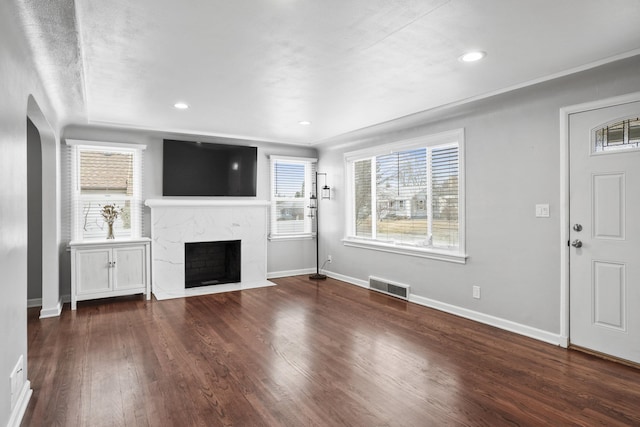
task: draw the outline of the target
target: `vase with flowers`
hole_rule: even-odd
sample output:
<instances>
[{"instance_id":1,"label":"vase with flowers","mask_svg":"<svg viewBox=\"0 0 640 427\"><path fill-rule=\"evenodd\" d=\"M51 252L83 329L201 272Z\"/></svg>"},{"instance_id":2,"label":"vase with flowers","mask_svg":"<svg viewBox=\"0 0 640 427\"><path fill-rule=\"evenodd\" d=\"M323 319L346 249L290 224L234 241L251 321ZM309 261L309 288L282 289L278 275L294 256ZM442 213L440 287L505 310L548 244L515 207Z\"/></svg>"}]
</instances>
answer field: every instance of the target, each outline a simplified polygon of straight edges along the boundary
<instances>
[{"instance_id":1,"label":"vase with flowers","mask_svg":"<svg viewBox=\"0 0 640 427\"><path fill-rule=\"evenodd\" d=\"M103 206L102 205L101 214L108 226L108 230L107 239L114 239L113 228L113 224L123 210L114 204L108 204Z\"/></svg>"}]
</instances>

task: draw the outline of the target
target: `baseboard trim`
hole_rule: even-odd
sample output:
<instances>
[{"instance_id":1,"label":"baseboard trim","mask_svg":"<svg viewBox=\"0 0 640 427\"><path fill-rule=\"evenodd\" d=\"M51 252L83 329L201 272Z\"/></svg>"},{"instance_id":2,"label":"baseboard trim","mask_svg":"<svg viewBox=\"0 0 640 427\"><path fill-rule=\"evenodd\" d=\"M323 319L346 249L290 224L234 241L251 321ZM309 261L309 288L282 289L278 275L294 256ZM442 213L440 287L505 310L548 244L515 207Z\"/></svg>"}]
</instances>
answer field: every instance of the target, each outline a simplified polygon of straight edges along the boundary
<instances>
[{"instance_id":1,"label":"baseboard trim","mask_svg":"<svg viewBox=\"0 0 640 427\"><path fill-rule=\"evenodd\" d=\"M434 300L413 294L409 294L409 301L421 305L491 326L551 344L566 347L567 338L560 335L501 318ZM357 286L369 289L368 282L348 276L332 272L324 271L328 276Z\"/></svg>"},{"instance_id":2,"label":"baseboard trim","mask_svg":"<svg viewBox=\"0 0 640 427\"><path fill-rule=\"evenodd\" d=\"M32 395L33 391L30 386L30 382L28 379L23 385L19 396L15 406L12 412L7 425L9 427L19 427L21 423L23 417L25 413L29 402Z\"/></svg>"},{"instance_id":3,"label":"baseboard trim","mask_svg":"<svg viewBox=\"0 0 640 427\"><path fill-rule=\"evenodd\" d=\"M445 303L427 298L411 294L408 301L451 314L481 323L496 327L505 330L555 345L561 345L561 335L555 334L549 332L508 320L490 315Z\"/></svg>"},{"instance_id":4,"label":"baseboard trim","mask_svg":"<svg viewBox=\"0 0 640 427\"><path fill-rule=\"evenodd\" d=\"M40 307L42 306L42 298L35 298L31 299L28 299L27 302L27 308L31 308Z\"/></svg>"},{"instance_id":5,"label":"baseboard trim","mask_svg":"<svg viewBox=\"0 0 640 427\"><path fill-rule=\"evenodd\" d=\"M267 274L267 279L279 278L284 277L295 276L315 273L316 269L314 268L308 268L302 269L283 271L269 272Z\"/></svg>"},{"instance_id":6,"label":"baseboard trim","mask_svg":"<svg viewBox=\"0 0 640 427\"><path fill-rule=\"evenodd\" d=\"M326 275L337 280L340 280L360 287L368 289L370 288L368 282L364 280L357 279L352 277L329 271L323 271Z\"/></svg>"},{"instance_id":7,"label":"baseboard trim","mask_svg":"<svg viewBox=\"0 0 640 427\"><path fill-rule=\"evenodd\" d=\"M62 300L59 300L56 305L55 307L50 308L46 308L46 309L43 307L40 312L40 317L41 319L54 317L59 317L62 311Z\"/></svg>"}]
</instances>

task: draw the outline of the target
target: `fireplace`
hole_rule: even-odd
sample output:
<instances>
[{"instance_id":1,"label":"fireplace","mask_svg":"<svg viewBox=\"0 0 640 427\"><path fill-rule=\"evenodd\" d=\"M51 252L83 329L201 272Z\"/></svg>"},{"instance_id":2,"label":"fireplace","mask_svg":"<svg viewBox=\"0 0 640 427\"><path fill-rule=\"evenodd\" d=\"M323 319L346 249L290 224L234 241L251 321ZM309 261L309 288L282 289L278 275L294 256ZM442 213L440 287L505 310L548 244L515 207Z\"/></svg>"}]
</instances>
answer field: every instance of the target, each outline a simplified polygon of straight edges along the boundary
<instances>
[{"instance_id":1,"label":"fireplace","mask_svg":"<svg viewBox=\"0 0 640 427\"><path fill-rule=\"evenodd\" d=\"M184 244L185 252L185 288L190 288L230 283L237 283L241 282L241 240L232 240L230 241L188 242Z\"/></svg>"},{"instance_id":2,"label":"fireplace","mask_svg":"<svg viewBox=\"0 0 640 427\"><path fill-rule=\"evenodd\" d=\"M213 200L202 198L175 198L145 200L145 204L150 207L151 218L151 247L150 256L152 291L155 299L162 300L249 289L275 285L266 279L267 273L267 240L269 201L236 198L232 200ZM185 244L192 242L214 242L241 240L241 282L187 288L185 284Z\"/></svg>"}]
</instances>

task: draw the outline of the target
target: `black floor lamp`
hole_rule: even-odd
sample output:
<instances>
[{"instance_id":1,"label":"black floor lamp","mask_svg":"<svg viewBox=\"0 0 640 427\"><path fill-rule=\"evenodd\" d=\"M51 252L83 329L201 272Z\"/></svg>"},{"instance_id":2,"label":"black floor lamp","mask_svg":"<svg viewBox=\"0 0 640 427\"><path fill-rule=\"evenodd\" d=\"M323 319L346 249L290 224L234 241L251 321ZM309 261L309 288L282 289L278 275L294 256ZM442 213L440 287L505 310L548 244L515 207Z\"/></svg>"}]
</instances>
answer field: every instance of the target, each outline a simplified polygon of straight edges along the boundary
<instances>
[{"instance_id":1,"label":"black floor lamp","mask_svg":"<svg viewBox=\"0 0 640 427\"><path fill-rule=\"evenodd\" d=\"M309 278L313 280L325 280L328 276L320 273L319 252L319 199L330 199L330 188L326 182L327 173L320 173L316 171L315 174L315 180L314 191L310 197L310 206L311 211L310 215L315 218L316 232L316 273L310 275ZM318 178L321 174L325 177L325 181L320 197L318 197Z\"/></svg>"}]
</instances>

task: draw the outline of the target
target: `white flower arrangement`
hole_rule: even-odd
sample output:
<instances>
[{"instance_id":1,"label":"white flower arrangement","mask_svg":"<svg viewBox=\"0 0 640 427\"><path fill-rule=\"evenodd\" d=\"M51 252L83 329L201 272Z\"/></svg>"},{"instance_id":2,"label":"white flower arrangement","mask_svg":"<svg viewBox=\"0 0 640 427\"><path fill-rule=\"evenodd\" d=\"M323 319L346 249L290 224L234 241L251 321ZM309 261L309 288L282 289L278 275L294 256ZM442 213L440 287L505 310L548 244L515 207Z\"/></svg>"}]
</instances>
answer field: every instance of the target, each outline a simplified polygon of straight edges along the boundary
<instances>
[{"instance_id":1,"label":"white flower arrangement","mask_svg":"<svg viewBox=\"0 0 640 427\"><path fill-rule=\"evenodd\" d=\"M115 204L107 204L102 207L101 214L105 221L109 224L113 224L114 222L122 212L122 209Z\"/></svg>"}]
</instances>

